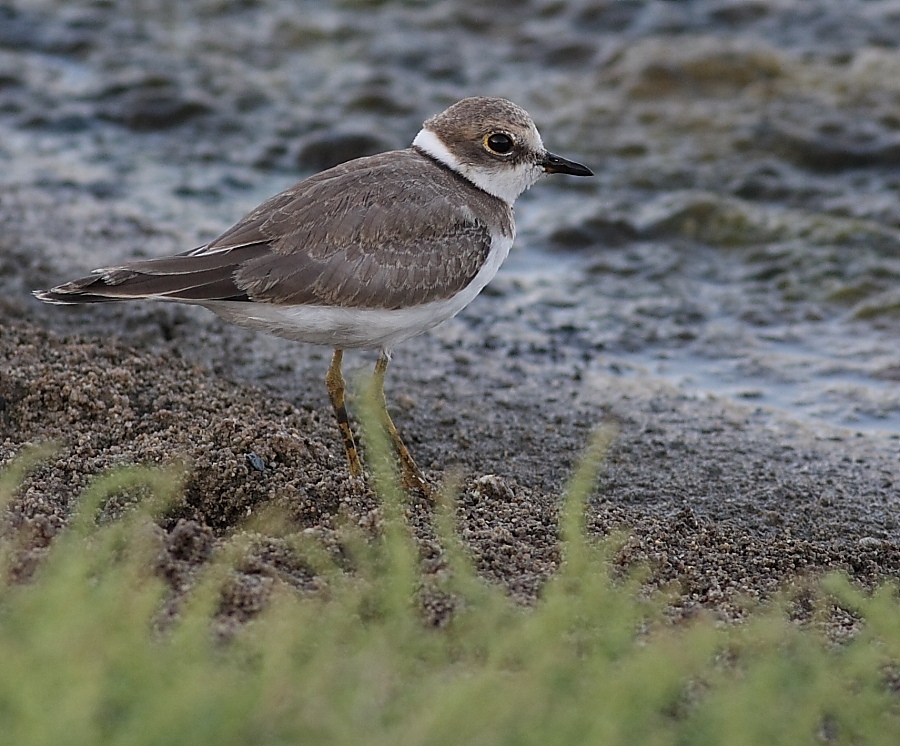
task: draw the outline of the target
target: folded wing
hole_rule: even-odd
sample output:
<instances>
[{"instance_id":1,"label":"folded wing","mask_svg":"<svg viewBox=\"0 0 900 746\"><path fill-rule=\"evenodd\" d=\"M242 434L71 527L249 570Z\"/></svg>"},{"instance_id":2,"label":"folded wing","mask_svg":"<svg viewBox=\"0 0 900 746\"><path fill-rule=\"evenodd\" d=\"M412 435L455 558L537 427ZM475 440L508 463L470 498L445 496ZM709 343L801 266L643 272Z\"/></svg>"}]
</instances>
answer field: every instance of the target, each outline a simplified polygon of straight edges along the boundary
<instances>
[{"instance_id":1,"label":"folded wing","mask_svg":"<svg viewBox=\"0 0 900 746\"><path fill-rule=\"evenodd\" d=\"M450 298L470 283L490 251L492 236L487 224L502 225L501 232L512 236L512 213L505 205L413 150L403 150L366 158L322 172L271 198L210 244L179 255L103 268L86 277L35 294L42 300L54 303L85 303L147 298L199 303L218 300L390 309ZM458 199L461 186L466 199Z\"/></svg>"}]
</instances>

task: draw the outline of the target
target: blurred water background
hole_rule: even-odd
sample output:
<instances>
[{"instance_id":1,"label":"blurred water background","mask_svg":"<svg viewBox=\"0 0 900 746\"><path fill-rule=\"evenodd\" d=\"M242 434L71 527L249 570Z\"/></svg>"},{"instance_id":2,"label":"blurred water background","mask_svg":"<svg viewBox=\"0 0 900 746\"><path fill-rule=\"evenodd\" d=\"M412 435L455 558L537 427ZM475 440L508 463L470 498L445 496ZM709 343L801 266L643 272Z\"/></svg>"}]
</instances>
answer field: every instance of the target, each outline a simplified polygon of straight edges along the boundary
<instances>
[{"instance_id":1,"label":"blurred water background","mask_svg":"<svg viewBox=\"0 0 900 746\"><path fill-rule=\"evenodd\" d=\"M504 95L529 109L551 150L592 166L594 180L546 179L517 204L520 238L490 293L465 311L460 321L512 355L526 350L578 352L582 379L605 375L670 381L692 396L720 395L804 420L897 437L900 426L900 3L892 0L701 0L685 2L573 0L399 2L251 0L15 0L0 3L0 197L3 207L0 277L8 303L27 303L27 290L115 260L183 250L206 242L266 197L308 174L352 157L408 145L425 118L467 94Z\"/></svg>"}]
</instances>

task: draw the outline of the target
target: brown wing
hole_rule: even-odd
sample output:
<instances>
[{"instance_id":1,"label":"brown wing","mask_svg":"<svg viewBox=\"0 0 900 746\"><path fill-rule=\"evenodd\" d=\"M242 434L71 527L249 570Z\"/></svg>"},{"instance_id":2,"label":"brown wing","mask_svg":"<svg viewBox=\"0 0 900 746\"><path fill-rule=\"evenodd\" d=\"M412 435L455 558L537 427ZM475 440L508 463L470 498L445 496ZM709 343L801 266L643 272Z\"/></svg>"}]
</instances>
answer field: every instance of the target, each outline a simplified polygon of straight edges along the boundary
<instances>
[{"instance_id":1,"label":"brown wing","mask_svg":"<svg viewBox=\"0 0 900 746\"><path fill-rule=\"evenodd\" d=\"M167 298L192 302L201 302L205 300L249 300L247 294L235 286L233 274L244 262L268 252L268 248L261 244L240 247L215 256L195 256L193 252L99 269L86 277L71 281L47 291L36 291L34 295L45 302L61 304L91 303L146 298Z\"/></svg>"},{"instance_id":2,"label":"brown wing","mask_svg":"<svg viewBox=\"0 0 900 746\"><path fill-rule=\"evenodd\" d=\"M311 304L347 307L394 308L452 297L470 282L490 252L491 234L487 224L499 224L503 233L512 236L512 213L509 207L412 149L359 159L316 175L265 202L209 245L181 255L102 269L90 276L37 295L44 300L60 303L86 302L150 296L200 302L217 299L259 301L277 304Z\"/></svg>"}]
</instances>

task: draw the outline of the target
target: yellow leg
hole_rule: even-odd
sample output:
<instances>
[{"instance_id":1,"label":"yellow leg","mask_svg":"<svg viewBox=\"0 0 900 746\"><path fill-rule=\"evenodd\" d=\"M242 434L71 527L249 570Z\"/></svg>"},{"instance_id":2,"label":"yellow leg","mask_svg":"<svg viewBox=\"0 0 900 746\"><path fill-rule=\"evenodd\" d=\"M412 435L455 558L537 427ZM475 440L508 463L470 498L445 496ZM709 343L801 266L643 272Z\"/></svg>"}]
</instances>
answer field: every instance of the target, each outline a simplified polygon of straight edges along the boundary
<instances>
[{"instance_id":1,"label":"yellow leg","mask_svg":"<svg viewBox=\"0 0 900 746\"><path fill-rule=\"evenodd\" d=\"M387 355L382 352L377 361L374 374L374 382L380 395L381 413L386 427L398 456L401 468L401 484L407 490L416 489L428 496L433 496L435 493L420 471L390 417L384 392L384 381L389 359Z\"/></svg>"},{"instance_id":2,"label":"yellow leg","mask_svg":"<svg viewBox=\"0 0 900 746\"><path fill-rule=\"evenodd\" d=\"M325 381L342 439L345 450L351 477L361 477L363 473L354 437L351 428L345 404L345 382L341 371L342 355L343 350L335 349L331 364L327 373Z\"/></svg>"}]
</instances>

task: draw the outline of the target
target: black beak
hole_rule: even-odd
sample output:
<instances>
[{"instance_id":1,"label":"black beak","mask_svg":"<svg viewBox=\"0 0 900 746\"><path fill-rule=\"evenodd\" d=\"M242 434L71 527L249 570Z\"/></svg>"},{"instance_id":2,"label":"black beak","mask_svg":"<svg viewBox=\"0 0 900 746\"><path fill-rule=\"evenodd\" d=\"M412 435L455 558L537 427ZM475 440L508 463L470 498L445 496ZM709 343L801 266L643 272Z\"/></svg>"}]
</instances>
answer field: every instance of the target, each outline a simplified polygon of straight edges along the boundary
<instances>
[{"instance_id":1,"label":"black beak","mask_svg":"<svg viewBox=\"0 0 900 746\"><path fill-rule=\"evenodd\" d=\"M594 176L593 172L583 165L573 161L565 159L552 153L547 152L540 164L546 173L559 173L580 176Z\"/></svg>"}]
</instances>

